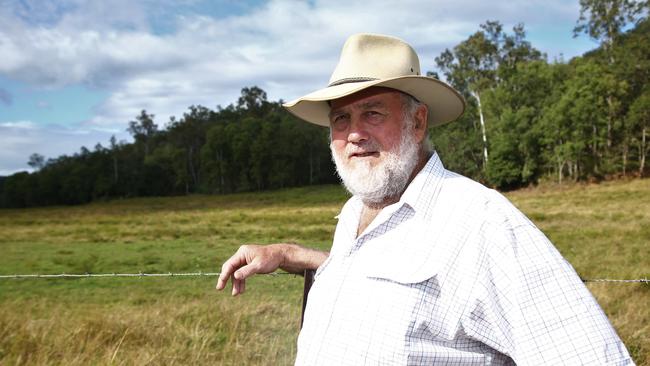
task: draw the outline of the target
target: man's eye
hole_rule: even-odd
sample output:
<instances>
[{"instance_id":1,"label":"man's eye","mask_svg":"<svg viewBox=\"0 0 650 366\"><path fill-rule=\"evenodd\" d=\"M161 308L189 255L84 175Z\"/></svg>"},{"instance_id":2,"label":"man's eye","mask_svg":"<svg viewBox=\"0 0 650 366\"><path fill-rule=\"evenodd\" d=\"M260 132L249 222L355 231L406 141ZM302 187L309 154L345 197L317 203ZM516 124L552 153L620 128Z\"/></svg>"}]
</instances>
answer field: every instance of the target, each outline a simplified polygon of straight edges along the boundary
<instances>
[{"instance_id":1,"label":"man's eye","mask_svg":"<svg viewBox=\"0 0 650 366\"><path fill-rule=\"evenodd\" d=\"M379 112L375 111L368 111L364 112L366 118L372 120L377 120L382 118L383 116L383 114Z\"/></svg>"},{"instance_id":2,"label":"man's eye","mask_svg":"<svg viewBox=\"0 0 650 366\"><path fill-rule=\"evenodd\" d=\"M337 115L332 117L330 123L332 127L336 130L340 131L345 129L348 121L348 117L347 116L343 114L344 115Z\"/></svg>"},{"instance_id":3,"label":"man's eye","mask_svg":"<svg viewBox=\"0 0 650 366\"><path fill-rule=\"evenodd\" d=\"M347 116L345 115L337 115L332 118L332 123L338 123L345 122L347 120Z\"/></svg>"}]
</instances>

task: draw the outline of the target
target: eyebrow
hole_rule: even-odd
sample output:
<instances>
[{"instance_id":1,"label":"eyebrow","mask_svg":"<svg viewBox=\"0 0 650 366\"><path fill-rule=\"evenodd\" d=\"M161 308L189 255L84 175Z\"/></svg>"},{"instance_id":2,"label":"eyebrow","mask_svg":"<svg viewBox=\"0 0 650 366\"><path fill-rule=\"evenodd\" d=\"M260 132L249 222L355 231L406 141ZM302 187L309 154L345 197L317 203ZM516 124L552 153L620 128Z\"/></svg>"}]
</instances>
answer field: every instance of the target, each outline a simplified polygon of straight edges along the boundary
<instances>
[{"instance_id":1,"label":"eyebrow","mask_svg":"<svg viewBox=\"0 0 650 366\"><path fill-rule=\"evenodd\" d=\"M353 109L360 110L366 110L374 108L385 108L386 106L384 102L378 100L372 101L373 100L356 105L353 106ZM345 114L345 112L341 111L340 107L339 109L334 110L330 110L330 111L328 115L330 118L335 115L341 114Z\"/></svg>"}]
</instances>

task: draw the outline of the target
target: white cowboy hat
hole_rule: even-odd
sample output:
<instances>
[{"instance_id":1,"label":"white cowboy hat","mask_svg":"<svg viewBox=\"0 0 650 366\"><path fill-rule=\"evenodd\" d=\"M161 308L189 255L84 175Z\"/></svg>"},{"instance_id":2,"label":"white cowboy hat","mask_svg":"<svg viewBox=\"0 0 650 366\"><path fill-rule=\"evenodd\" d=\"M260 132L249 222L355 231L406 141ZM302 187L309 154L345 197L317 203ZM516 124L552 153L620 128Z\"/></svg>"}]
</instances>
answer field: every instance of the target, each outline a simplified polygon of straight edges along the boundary
<instances>
[{"instance_id":1,"label":"white cowboy hat","mask_svg":"<svg viewBox=\"0 0 650 366\"><path fill-rule=\"evenodd\" d=\"M383 35L367 34L358 34L350 36L343 47L339 62L332 75L328 86L297 99L283 104L291 113L304 120L318 125L329 126L329 116L330 108L329 101L352 94L372 86L392 88L407 93L428 106L428 118L429 126L434 126L455 120L463 114L465 107L464 98L452 87L434 78L421 75L419 59L412 47L400 39Z\"/></svg>"}]
</instances>

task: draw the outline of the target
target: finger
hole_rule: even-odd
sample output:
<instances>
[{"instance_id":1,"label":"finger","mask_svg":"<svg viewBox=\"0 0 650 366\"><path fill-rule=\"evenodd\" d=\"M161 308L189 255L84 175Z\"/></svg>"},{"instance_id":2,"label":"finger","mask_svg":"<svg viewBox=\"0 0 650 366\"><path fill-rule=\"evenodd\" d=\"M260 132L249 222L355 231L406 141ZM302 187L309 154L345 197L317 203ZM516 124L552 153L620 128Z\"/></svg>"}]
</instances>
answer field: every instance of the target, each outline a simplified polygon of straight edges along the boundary
<instances>
[{"instance_id":1,"label":"finger","mask_svg":"<svg viewBox=\"0 0 650 366\"><path fill-rule=\"evenodd\" d=\"M225 287L227 280L227 278L221 273L218 278L217 284L216 285L216 289L219 290L223 290Z\"/></svg>"},{"instance_id":2,"label":"finger","mask_svg":"<svg viewBox=\"0 0 650 366\"><path fill-rule=\"evenodd\" d=\"M234 266L231 265L230 262L232 259L231 257L229 260L225 262L222 266L221 272L219 275L216 287L219 291L226 287L225 286L232 273L234 270Z\"/></svg>"},{"instance_id":3,"label":"finger","mask_svg":"<svg viewBox=\"0 0 650 366\"><path fill-rule=\"evenodd\" d=\"M219 276L216 286L216 289L219 290L223 290L226 286L228 281L231 276L231 274L222 272Z\"/></svg>"},{"instance_id":4,"label":"finger","mask_svg":"<svg viewBox=\"0 0 650 366\"><path fill-rule=\"evenodd\" d=\"M216 289L220 290L224 289L229 279L235 270L242 265L246 263L245 257L238 251L237 253L230 258L222 265L222 269L217 282Z\"/></svg>"},{"instance_id":5,"label":"finger","mask_svg":"<svg viewBox=\"0 0 650 366\"><path fill-rule=\"evenodd\" d=\"M227 275L222 269L222 271L219 276L218 279L216 286L216 289L219 290L223 290L225 287L229 277L228 273Z\"/></svg>"},{"instance_id":6,"label":"finger","mask_svg":"<svg viewBox=\"0 0 650 366\"><path fill-rule=\"evenodd\" d=\"M236 296L240 294L242 292L242 288L244 281L235 279L233 278L232 296Z\"/></svg>"}]
</instances>

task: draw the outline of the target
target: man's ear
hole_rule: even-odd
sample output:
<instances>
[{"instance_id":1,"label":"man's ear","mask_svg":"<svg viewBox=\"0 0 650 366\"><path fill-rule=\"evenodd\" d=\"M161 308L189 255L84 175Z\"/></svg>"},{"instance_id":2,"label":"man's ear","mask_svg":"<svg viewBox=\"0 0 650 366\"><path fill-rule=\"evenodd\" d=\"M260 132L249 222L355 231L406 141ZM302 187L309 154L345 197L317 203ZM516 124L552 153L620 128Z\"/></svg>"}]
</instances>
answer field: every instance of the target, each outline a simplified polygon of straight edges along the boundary
<instances>
[{"instance_id":1,"label":"man's ear","mask_svg":"<svg viewBox=\"0 0 650 366\"><path fill-rule=\"evenodd\" d=\"M417 137L418 142L420 142L426 137L428 124L428 106L424 104L420 104L416 111L414 115L414 132Z\"/></svg>"}]
</instances>

